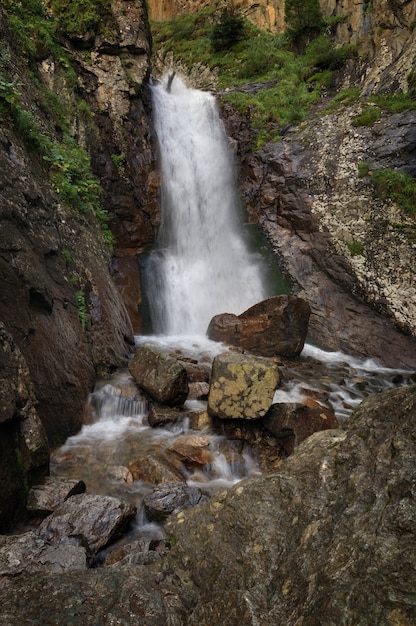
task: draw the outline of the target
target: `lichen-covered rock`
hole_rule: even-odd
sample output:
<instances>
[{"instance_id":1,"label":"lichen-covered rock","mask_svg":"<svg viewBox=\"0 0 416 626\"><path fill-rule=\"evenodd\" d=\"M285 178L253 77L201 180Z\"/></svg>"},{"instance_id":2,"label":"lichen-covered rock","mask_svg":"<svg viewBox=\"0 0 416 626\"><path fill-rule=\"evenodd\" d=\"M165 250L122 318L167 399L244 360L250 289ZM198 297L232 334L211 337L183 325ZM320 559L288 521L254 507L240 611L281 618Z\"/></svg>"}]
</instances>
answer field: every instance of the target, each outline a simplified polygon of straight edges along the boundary
<instances>
[{"instance_id":1,"label":"lichen-covered rock","mask_svg":"<svg viewBox=\"0 0 416 626\"><path fill-rule=\"evenodd\" d=\"M186 370L177 360L168 356L160 351L146 347L139 347L128 365L129 370L140 388L150 395L156 402L173 406L183 404L187 397L189 388Z\"/></svg>"},{"instance_id":2,"label":"lichen-covered rock","mask_svg":"<svg viewBox=\"0 0 416 626\"><path fill-rule=\"evenodd\" d=\"M208 411L211 416L223 419L236 419L240 418L254 420L264 416L272 403L275 390L279 383L279 371L277 366L269 361L256 357L227 352L217 356L213 362L212 373L208 401Z\"/></svg>"}]
</instances>

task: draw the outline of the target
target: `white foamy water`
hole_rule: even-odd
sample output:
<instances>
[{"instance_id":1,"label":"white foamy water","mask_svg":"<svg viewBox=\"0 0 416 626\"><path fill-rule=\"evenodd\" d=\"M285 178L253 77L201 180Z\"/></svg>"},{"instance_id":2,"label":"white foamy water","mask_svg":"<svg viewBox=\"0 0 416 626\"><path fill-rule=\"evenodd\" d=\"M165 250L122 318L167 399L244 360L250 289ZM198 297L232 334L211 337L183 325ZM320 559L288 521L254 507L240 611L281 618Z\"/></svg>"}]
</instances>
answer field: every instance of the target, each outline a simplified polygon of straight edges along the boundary
<instances>
[{"instance_id":1,"label":"white foamy water","mask_svg":"<svg viewBox=\"0 0 416 626\"><path fill-rule=\"evenodd\" d=\"M153 328L156 333L171 335L187 335L205 333L209 323L214 315L225 312L239 314L254 304L268 297L265 287L261 260L247 249L240 217L240 200L236 184L233 159L213 95L187 87L179 76L174 77L169 93L166 87L167 79L152 87L155 128L158 140L162 183L162 210L161 225L156 250L151 253L145 273L145 281Z\"/></svg>"}]
</instances>

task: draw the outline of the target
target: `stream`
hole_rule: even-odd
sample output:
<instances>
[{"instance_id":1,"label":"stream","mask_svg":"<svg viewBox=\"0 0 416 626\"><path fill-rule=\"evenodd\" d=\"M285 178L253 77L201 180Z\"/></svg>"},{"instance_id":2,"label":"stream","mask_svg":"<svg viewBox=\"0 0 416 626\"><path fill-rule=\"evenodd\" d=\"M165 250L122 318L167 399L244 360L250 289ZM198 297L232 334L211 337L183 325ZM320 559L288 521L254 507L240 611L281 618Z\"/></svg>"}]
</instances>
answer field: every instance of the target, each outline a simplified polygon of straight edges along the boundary
<instances>
[{"instance_id":1,"label":"stream","mask_svg":"<svg viewBox=\"0 0 416 626\"><path fill-rule=\"evenodd\" d=\"M114 496L134 503L139 511L129 532L128 539L143 537L158 539L163 536L162 527L146 519L142 504L145 495L151 493L155 485L139 480L133 481L128 470L129 464L150 454L166 454L167 449L179 438L191 434L207 437L214 461L203 468L186 470L187 485L197 486L210 494L226 489L246 478L261 472L248 444L244 444L237 463L227 452L227 440L217 429L207 426L202 431L192 429L189 413L206 409L205 401L188 400L178 415L177 421L168 427L150 427L147 420L148 405L145 399L137 400L137 390L128 371L124 369L110 379L99 381L89 400L89 421L78 434L71 437L51 455L51 477L83 479L88 492ZM282 362L280 366L282 381L274 396L274 402L304 402L310 399L333 410L341 426L366 396L397 386L412 384L416 378L414 372L382 367L372 360L362 360L342 353L326 352L307 343L300 357L294 361ZM136 337L137 345L149 343L166 352L207 364L218 354L228 349L222 344L213 342L202 336L161 336L147 337Z\"/></svg>"}]
</instances>

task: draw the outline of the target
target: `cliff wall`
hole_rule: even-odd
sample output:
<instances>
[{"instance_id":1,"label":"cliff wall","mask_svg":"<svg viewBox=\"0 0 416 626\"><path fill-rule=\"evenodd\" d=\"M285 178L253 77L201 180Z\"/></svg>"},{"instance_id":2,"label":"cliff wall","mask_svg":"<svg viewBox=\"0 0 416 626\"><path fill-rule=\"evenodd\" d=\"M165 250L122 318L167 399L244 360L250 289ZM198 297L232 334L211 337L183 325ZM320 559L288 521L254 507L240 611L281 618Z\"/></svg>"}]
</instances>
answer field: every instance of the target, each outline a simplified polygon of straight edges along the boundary
<instances>
[{"instance_id":1,"label":"cliff wall","mask_svg":"<svg viewBox=\"0 0 416 626\"><path fill-rule=\"evenodd\" d=\"M129 3L129 12L121 0L112 1L106 29L100 24L81 35L70 31L54 16L48 3L32 3L24 9L34 13L20 15L18 5L6 1L0 8L0 201L0 286L1 356L0 440L3 446L0 461L0 485L9 505L0 507L0 533L24 512L24 498L29 485L48 469L49 449L79 429L85 420L85 403L97 377L125 364L134 346L134 331L140 327L137 252L153 241L157 221L156 192L147 181L152 178L151 131L143 86L149 70L150 38L145 8L141 1ZM59 43L54 34L55 24L59 23ZM36 31L30 31L32 20Z\"/></svg>"}]
</instances>

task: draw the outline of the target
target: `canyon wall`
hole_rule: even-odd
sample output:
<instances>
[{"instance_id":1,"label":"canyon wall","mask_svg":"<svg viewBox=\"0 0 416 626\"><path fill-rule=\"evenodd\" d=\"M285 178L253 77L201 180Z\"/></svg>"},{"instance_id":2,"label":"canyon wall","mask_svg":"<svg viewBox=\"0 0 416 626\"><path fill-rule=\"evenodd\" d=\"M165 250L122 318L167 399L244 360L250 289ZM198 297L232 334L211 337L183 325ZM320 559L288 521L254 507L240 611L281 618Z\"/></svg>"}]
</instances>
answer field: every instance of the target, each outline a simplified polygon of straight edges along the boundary
<instances>
[{"instance_id":1,"label":"canyon wall","mask_svg":"<svg viewBox=\"0 0 416 626\"><path fill-rule=\"evenodd\" d=\"M130 2L127 14L124 1L112 0L112 27L104 34L74 36L63 31L60 35L61 48L54 45L48 49L35 40L38 49L27 51L10 28L7 7L0 7L0 90L2 113L0 128L0 318L2 331L0 373L2 386L0 429L2 448L0 463L0 485L9 505L0 507L0 532L24 512L24 497L29 486L48 470L49 449L77 431L84 424L86 400L98 377L125 365L134 347L134 332L141 328L137 253L153 242L158 218L150 120L144 85L149 71L150 39L146 11L142 2ZM107 211L114 238L113 251L105 240L99 218L101 210ZM97 185L99 180L101 205L96 216L82 201L88 202ZM85 154L91 154L91 172L84 178Z\"/></svg>"}]
</instances>

